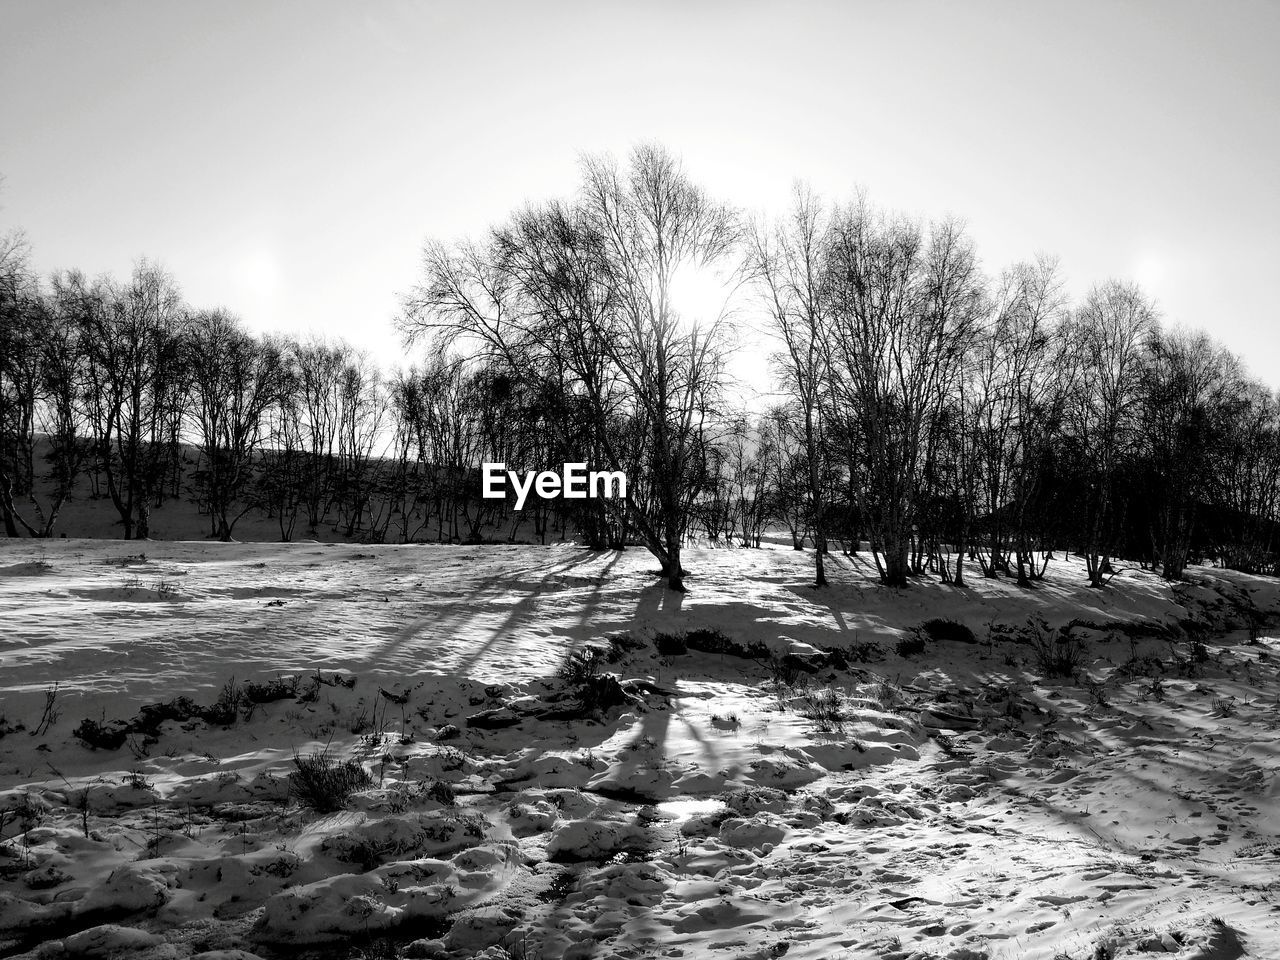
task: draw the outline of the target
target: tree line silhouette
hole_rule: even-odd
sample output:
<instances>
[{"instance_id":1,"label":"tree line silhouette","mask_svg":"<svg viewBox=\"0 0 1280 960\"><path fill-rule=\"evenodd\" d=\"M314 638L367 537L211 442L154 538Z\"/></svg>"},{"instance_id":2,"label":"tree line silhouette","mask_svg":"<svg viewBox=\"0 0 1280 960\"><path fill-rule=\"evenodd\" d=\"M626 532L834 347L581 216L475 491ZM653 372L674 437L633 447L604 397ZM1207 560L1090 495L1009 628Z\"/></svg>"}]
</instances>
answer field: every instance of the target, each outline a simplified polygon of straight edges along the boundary
<instances>
[{"instance_id":1,"label":"tree line silhouette","mask_svg":"<svg viewBox=\"0 0 1280 960\"><path fill-rule=\"evenodd\" d=\"M425 350L425 363L385 373L346 343L254 335L226 311L191 308L163 269L142 261L125 282L70 271L34 277L19 233L0 247L0 514L6 536L51 536L70 496L109 499L125 539L150 536L152 512L168 500L191 500L223 541L249 512L273 519L283 541L329 529L373 542L579 539L596 549L643 544L672 588L684 588L683 546L693 538L756 547L771 529L785 530L796 550L811 547L819 586L831 552L869 552L884 583L899 586L928 573L960 586L969 576L1007 576L1028 587L1043 579L1056 550L1083 557L1090 586L1104 587L1124 560L1179 580L1195 561L1279 575L1280 402L1233 354L1202 332L1163 326L1153 303L1135 284L1107 279L1073 304L1056 261L1041 256L989 276L959 221L924 222L876 208L863 196L831 204L798 187L788 214L753 220L704 192L662 146L640 145L624 163L588 157L575 197L525 206L475 240L427 243L420 279L404 297L399 329ZM482 462L538 470L576 460L628 474L625 500L532 500L523 512L479 494ZM770 403L746 403L729 376L746 325L768 331L775 382ZM688 301L688 277L712 277L718 307Z\"/></svg>"}]
</instances>

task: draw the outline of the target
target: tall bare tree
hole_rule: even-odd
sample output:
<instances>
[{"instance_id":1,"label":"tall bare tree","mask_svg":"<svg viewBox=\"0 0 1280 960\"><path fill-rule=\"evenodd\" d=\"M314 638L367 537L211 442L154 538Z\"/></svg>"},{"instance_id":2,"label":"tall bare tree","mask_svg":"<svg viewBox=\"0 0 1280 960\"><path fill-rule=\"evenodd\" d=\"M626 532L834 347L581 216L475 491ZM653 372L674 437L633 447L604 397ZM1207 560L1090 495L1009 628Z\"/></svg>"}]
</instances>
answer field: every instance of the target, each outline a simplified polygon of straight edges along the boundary
<instances>
[{"instance_id":1,"label":"tall bare tree","mask_svg":"<svg viewBox=\"0 0 1280 960\"><path fill-rule=\"evenodd\" d=\"M199 485L211 519L211 534L228 543L235 525L253 503L243 496L249 489L261 441L267 426L266 412L279 401L287 381L281 346L273 341L256 338L243 329L239 321L224 311L204 311L192 316L185 342L194 394L191 416L201 455Z\"/></svg>"},{"instance_id":2,"label":"tall bare tree","mask_svg":"<svg viewBox=\"0 0 1280 960\"><path fill-rule=\"evenodd\" d=\"M838 214L833 224L830 265L830 320L825 344L833 413L851 420L847 433L859 439L857 449L867 478L860 504L870 530L873 553L883 583L904 586L911 572L910 551L917 521L918 495L933 424L982 317L982 286L972 246L957 223L948 220L925 229L917 223L878 213L862 199Z\"/></svg>"},{"instance_id":3,"label":"tall bare tree","mask_svg":"<svg viewBox=\"0 0 1280 960\"><path fill-rule=\"evenodd\" d=\"M620 416L638 425L649 503L641 510L630 484L626 505L616 505L658 559L670 589L683 590L685 573L680 554L693 503L699 493L704 432L717 399L723 365L724 317L696 318L682 315L674 295L680 274L726 262L737 239L736 216L693 184L675 158L658 146L637 147L625 169L599 157L585 160L582 186L576 201L523 210L485 246L427 247L425 279L406 301L405 327L410 333L439 329L449 342L476 342L518 375L549 378L561 392L579 397L591 416L591 444L611 470L626 469L632 461L608 426Z\"/></svg>"},{"instance_id":4,"label":"tall bare tree","mask_svg":"<svg viewBox=\"0 0 1280 960\"><path fill-rule=\"evenodd\" d=\"M1213 467L1226 454L1223 446L1235 408L1234 402L1244 391L1238 361L1203 333L1154 330L1145 351L1140 412L1140 435L1144 450L1143 480L1151 510L1150 531L1155 559L1160 563L1162 576L1168 580L1181 580L1189 559L1199 507L1207 499Z\"/></svg>"},{"instance_id":5,"label":"tall bare tree","mask_svg":"<svg viewBox=\"0 0 1280 960\"><path fill-rule=\"evenodd\" d=\"M1080 529L1081 551L1085 557L1089 586L1102 587L1107 583L1116 516L1115 481L1125 459L1133 454L1139 439L1139 408L1143 352L1156 326L1155 308L1136 285L1112 280L1092 288L1064 331L1077 354L1080 375L1071 399L1071 426L1084 487Z\"/></svg>"},{"instance_id":6,"label":"tall bare tree","mask_svg":"<svg viewBox=\"0 0 1280 960\"><path fill-rule=\"evenodd\" d=\"M991 324L972 358L967 397L971 415L963 429L971 443L971 464L976 507L986 518L986 545L976 550L984 575L1015 574L1020 585L1027 586L1043 572L1034 555L1037 544L1032 514L1049 445L1062 429L1061 398L1070 381L1071 365L1065 361L1057 333L1067 308L1056 261L1045 257L1016 265L1003 273L996 289Z\"/></svg>"},{"instance_id":7,"label":"tall bare tree","mask_svg":"<svg viewBox=\"0 0 1280 960\"><path fill-rule=\"evenodd\" d=\"M40 361L43 305L34 278L28 267L29 250L24 236L16 231L0 237L0 508L6 535L12 537L19 536L19 527L34 532L22 519L14 500L32 494L34 487L36 419L42 376Z\"/></svg>"},{"instance_id":8,"label":"tall bare tree","mask_svg":"<svg viewBox=\"0 0 1280 960\"><path fill-rule=\"evenodd\" d=\"M757 225L750 236L749 265L763 293L772 327L784 347L774 363L782 377L783 386L795 403L801 419L805 452L808 508L815 546L815 587L826 587L825 556L827 550L826 511L826 481L823 457L822 401L828 374L824 338L828 328L826 281L830 277L826 265L829 219L821 201L805 188L796 187L794 203L789 215L774 226Z\"/></svg>"},{"instance_id":9,"label":"tall bare tree","mask_svg":"<svg viewBox=\"0 0 1280 960\"><path fill-rule=\"evenodd\" d=\"M167 448L175 404L185 393L178 334L186 312L179 291L172 278L158 266L142 260L126 284L82 284L87 359L87 403L97 470L105 476L108 494L119 515L124 539L149 538L152 503L160 490L171 451Z\"/></svg>"}]
</instances>

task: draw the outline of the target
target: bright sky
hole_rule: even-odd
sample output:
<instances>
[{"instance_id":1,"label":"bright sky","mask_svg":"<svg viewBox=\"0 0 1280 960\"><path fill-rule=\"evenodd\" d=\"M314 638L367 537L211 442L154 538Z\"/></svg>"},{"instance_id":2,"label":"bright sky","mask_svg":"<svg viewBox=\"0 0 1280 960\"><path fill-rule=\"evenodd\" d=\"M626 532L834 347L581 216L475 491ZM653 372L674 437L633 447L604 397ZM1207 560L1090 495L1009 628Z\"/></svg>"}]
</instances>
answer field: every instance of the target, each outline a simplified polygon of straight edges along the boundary
<instances>
[{"instance_id":1,"label":"bright sky","mask_svg":"<svg viewBox=\"0 0 1280 960\"><path fill-rule=\"evenodd\" d=\"M388 365L405 359L390 325L399 295L415 282L423 239L476 234L522 202L571 192L581 152L623 153L638 140L659 139L713 192L752 211L779 208L797 177L841 200L863 185L876 202L928 217L952 213L966 220L988 271L1043 250L1058 255L1075 294L1110 275L1138 280L1157 298L1166 320L1204 327L1243 355L1256 375L1280 385L1280 318L1274 284L1280 257L1280 2L1107 2L561 2L84 2L0 0L0 229L25 228L39 270L70 267L125 274L142 255L166 265L195 306L227 305L257 330L329 332L363 345Z\"/></svg>"}]
</instances>

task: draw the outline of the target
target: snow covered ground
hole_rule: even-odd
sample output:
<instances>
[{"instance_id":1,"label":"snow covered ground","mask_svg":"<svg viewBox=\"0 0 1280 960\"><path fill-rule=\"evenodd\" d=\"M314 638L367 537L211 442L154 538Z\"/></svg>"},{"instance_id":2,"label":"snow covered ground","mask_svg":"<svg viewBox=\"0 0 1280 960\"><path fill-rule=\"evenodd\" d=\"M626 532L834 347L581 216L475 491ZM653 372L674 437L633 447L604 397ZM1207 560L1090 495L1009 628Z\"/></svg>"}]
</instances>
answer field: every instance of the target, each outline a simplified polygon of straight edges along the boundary
<instances>
[{"instance_id":1,"label":"snow covered ground","mask_svg":"<svg viewBox=\"0 0 1280 960\"><path fill-rule=\"evenodd\" d=\"M900 592L876 586L867 562L837 558L830 590L808 588L811 556L786 550L692 549L689 595L663 590L645 552L593 553L577 547L182 543L69 540L0 544L0 956L265 957L703 958L923 958L1280 957L1277 639L1244 630L1247 612L1280 621L1280 583L1200 567L1174 589L1149 574L1127 569L1104 591L1087 590L1081 565L1058 559L1036 591L975 576L963 591L926 581ZM941 627L914 653L915 627L935 617L971 628ZM298 759L315 776L347 787L308 793ZM1078 660L1074 676L1051 676L1053 657Z\"/></svg>"}]
</instances>

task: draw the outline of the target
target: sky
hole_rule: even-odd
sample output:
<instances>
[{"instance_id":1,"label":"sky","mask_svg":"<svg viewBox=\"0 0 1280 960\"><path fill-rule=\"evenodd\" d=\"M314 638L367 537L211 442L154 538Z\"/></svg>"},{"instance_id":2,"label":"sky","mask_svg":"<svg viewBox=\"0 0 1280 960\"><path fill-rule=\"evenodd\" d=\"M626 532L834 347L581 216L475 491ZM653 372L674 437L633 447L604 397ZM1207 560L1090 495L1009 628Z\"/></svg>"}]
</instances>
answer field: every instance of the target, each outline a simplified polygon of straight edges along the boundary
<instances>
[{"instance_id":1,"label":"sky","mask_svg":"<svg viewBox=\"0 0 1280 960\"><path fill-rule=\"evenodd\" d=\"M1136 280L1156 299L1165 322L1206 329L1244 357L1253 374L1280 387L1280 309L1273 288L1280 257L1280 2L829 2L348 2L84 2L0 0L0 231L25 230L35 267L125 275L142 256L166 266L195 307L228 307L255 330L345 337L388 367L411 360L391 326L401 296L418 280L423 241L478 235L525 202L572 194L583 153L625 154L637 142L659 140L713 194L752 213L778 212L799 179L827 198L843 201L861 187L876 204L922 218L961 217L989 273L1042 252L1057 256L1073 296L1110 277Z\"/></svg>"}]
</instances>

